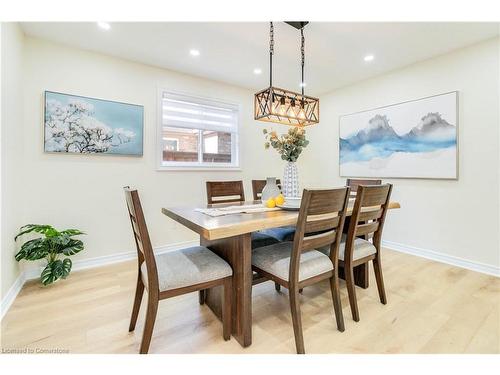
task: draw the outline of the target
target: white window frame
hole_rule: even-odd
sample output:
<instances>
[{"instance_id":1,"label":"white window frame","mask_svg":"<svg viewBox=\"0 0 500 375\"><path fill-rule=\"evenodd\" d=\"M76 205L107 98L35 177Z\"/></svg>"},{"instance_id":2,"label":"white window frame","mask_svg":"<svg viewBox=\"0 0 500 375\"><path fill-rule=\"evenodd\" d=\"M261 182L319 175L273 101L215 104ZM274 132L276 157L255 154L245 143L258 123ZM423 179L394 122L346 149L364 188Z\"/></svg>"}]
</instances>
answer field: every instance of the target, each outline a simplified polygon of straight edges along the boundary
<instances>
[{"instance_id":1,"label":"white window frame","mask_svg":"<svg viewBox=\"0 0 500 375\"><path fill-rule=\"evenodd\" d=\"M237 170L241 170L239 152L239 135L241 119L241 104L224 100L199 96L188 93L159 88L158 90L157 127L157 145L156 149L157 157L157 171L185 170L189 171L204 170L232 171ZM164 93L176 95L181 95L189 97L193 99L207 102L235 107L237 111L236 132L232 133L231 138L231 163L210 163L202 161L203 149L203 141L202 132L207 129L200 129L198 143L198 162L163 162L163 126L177 127L174 125L164 124L163 117L163 97ZM221 130L219 129L208 129L210 130Z\"/></svg>"}]
</instances>

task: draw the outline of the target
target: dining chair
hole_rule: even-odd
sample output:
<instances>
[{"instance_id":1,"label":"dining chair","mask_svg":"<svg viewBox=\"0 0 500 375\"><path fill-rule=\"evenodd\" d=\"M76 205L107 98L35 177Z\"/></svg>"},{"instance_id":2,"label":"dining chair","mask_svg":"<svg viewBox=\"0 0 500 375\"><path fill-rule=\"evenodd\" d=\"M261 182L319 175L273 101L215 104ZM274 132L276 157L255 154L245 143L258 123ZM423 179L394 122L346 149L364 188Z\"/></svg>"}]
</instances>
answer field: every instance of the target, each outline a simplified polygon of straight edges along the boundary
<instances>
[{"instance_id":1,"label":"dining chair","mask_svg":"<svg viewBox=\"0 0 500 375\"><path fill-rule=\"evenodd\" d=\"M228 263L204 246L197 246L159 254L154 254L139 196L138 191L125 186L124 190L131 224L135 240L138 258L138 275L135 296L129 328L129 332L134 331L144 291L146 289L148 296L147 308L144 329L140 349L140 354L146 354L149 349L158 308L159 301L184 294L217 286L223 286L222 305L223 339L229 341L231 330L231 315L232 269Z\"/></svg>"},{"instance_id":2,"label":"dining chair","mask_svg":"<svg viewBox=\"0 0 500 375\"><path fill-rule=\"evenodd\" d=\"M230 203L237 202L245 202L245 197L243 183L242 181L206 181L207 193L207 198L208 204ZM279 239L259 231L252 233L252 248L255 248L268 245L279 242Z\"/></svg>"},{"instance_id":3,"label":"dining chair","mask_svg":"<svg viewBox=\"0 0 500 375\"><path fill-rule=\"evenodd\" d=\"M344 326L339 289L338 266L338 257L343 225L348 204L349 188L339 188L330 190L304 190L303 192L297 224L297 231L293 242L284 242L256 249L252 253L252 269L260 275L281 285L289 290L290 305L297 353L301 354L305 353L299 301L299 289L319 282L329 278L333 303L338 330L344 332ZM330 249L328 256L315 249L328 245Z\"/></svg>"},{"instance_id":4,"label":"dining chair","mask_svg":"<svg viewBox=\"0 0 500 375\"><path fill-rule=\"evenodd\" d=\"M374 180L375 179L352 179L348 178L346 181L346 186L349 186L351 190L351 197L353 197L357 194L358 186L362 185L366 185L370 186L375 185L380 185L382 184L382 180L378 179Z\"/></svg>"},{"instance_id":5,"label":"dining chair","mask_svg":"<svg viewBox=\"0 0 500 375\"><path fill-rule=\"evenodd\" d=\"M359 322L359 313L356 296L354 276L354 267L372 261L375 274L379 297L382 304L386 304L387 300L384 286L381 262L381 242L383 229L392 190L392 184L386 184L378 186L359 185L356 198L351 216L347 235L343 235L342 241L340 245L339 256L339 264L344 266L345 277L353 320ZM358 236L373 234L373 243ZM320 249L323 253L328 254L329 249L325 248Z\"/></svg>"},{"instance_id":6,"label":"dining chair","mask_svg":"<svg viewBox=\"0 0 500 375\"><path fill-rule=\"evenodd\" d=\"M262 192L267 182L266 180L252 180L252 185L253 197L254 201L261 200ZM280 179L276 179L276 183L279 188L281 189L281 184Z\"/></svg>"},{"instance_id":7,"label":"dining chair","mask_svg":"<svg viewBox=\"0 0 500 375\"><path fill-rule=\"evenodd\" d=\"M245 201L244 189L242 181L206 181L207 196L208 204L226 203L241 202Z\"/></svg>"},{"instance_id":8,"label":"dining chair","mask_svg":"<svg viewBox=\"0 0 500 375\"><path fill-rule=\"evenodd\" d=\"M350 198L355 198L357 193L358 187L361 185L373 186L374 185L381 185L382 181L383 180L377 179L378 180L368 179L347 179L346 184L348 186L351 188L351 194ZM365 239L365 240L369 240L370 239L370 235L368 234L364 236L361 237ZM350 222L350 218L346 218L346 227L348 227Z\"/></svg>"}]
</instances>

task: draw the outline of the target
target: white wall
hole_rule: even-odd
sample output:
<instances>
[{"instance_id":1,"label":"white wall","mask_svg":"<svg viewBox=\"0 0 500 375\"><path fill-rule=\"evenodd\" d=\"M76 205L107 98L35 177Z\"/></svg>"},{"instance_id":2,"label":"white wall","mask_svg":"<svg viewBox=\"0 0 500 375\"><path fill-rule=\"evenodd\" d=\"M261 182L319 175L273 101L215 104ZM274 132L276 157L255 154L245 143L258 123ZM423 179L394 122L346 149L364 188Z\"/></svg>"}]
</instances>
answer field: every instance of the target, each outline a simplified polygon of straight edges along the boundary
<instances>
[{"instance_id":1,"label":"white wall","mask_svg":"<svg viewBox=\"0 0 500 375\"><path fill-rule=\"evenodd\" d=\"M205 180L244 179L246 195L251 198L251 179L281 174L283 166L275 152L264 151L262 130L266 124L253 121L253 92L239 88L182 74L26 37L24 73L25 137L25 160L27 180L32 181L29 194L25 200L27 222L49 223L62 228L80 228L88 234L84 238L86 250L75 256L75 260L92 258L135 250L122 187L128 185L138 187L141 196L153 244L159 246L199 239L194 233L163 215L160 207L206 202ZM240 144L241 171L210 171L206 172L182 171L156 171L156 139L158 87L241 103ZM144 157L132 157L101 155L73 155L47 154L43 152L43 90L50 90L143 105L145 110Z\"/></svg>"},{"instance_id":2,"label":"white wall","mask_svg":"<svg viewBox=\"0 0 500 375\"><path fill-rule=\"evenodd\" d=\"M455 90L459 90L459 181L402 179L385 180L394 184L393 199L401 202L402 209L390 212L384 236L385 240L401 245L435 252L499 268L499 99L499 39L494 39L432 59L341 89L321 97L321 124L310 131L311 144L314 152L306 153L301 161L309 167L303 171L306 179L317 185L340 185L346 180L339 177L338 158L338 119L341 115Z\"/></svg>"},{"instance_id":3,"label":"white wall","mask_svg":"<svg viewBox=\"0 0 500 375\"><path fill-rule=\"evenodd\" d=\"M1 213L1 295L3 300L19 274L19 267L14 258L15 248L13 238L16 230L21 224L23 219L22 214L23 166L22 162L23 148L22 142L23 134L22 87L22 70L23 42L24 37L18 25L14 23L1 23L1 30L1 202L2 206Z\"/></svg>"}]
</instances>

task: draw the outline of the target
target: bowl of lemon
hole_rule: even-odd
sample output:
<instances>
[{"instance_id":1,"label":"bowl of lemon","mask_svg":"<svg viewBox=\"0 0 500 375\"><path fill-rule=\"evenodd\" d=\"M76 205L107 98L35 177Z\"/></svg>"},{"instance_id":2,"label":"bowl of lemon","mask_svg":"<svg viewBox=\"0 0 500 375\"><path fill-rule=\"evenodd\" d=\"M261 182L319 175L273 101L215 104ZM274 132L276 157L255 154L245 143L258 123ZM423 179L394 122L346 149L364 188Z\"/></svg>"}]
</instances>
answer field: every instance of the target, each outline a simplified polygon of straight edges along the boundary
<instances>
[{"instance_id":1,"label":"bowl of lemon","mask_svg":"<svg viewBox=\"0 0 500 375\"><path fill-rule=\"evenodd\" d=\"M286 210L293 210L295 211L300 209L300 198L286 198L281 194L278 195L278 196L271 198L264 202L265 207L269 208L273 208L277 207Z\"/></svg>"}]
</instances>

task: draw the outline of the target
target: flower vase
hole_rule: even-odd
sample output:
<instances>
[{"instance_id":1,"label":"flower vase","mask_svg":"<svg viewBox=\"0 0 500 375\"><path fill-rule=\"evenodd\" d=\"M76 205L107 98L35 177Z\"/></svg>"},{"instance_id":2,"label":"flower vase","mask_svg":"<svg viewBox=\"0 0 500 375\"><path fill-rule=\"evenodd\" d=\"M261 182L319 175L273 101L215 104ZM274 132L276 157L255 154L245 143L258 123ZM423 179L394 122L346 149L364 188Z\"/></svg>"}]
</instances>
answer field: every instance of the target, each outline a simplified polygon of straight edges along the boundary
<instances>
[{"instance_id":1,"label":"flower vase","mask_svg":"<svg viewBox=\"0 0 500 375\"><path fill-rule=\"evenodd\" d=\"M261 195L261 201L265 203L268 199L277 197L281 192L281 191L276 182L276 178L274 177L268 177L266 180L266 184L263 189Z\"/></svg>"},{"instance_id":2,"label":"flower vase","mask_svg":"<svg viewBox=\"0 0 500 375\"><path fill-rule=\"evenodd\" d=\"M301 197L299 186L298 175L298 170L295 162L289 162L285 165L283 182L282 187L284 197Z\"/></svg>"}]
</instances>

